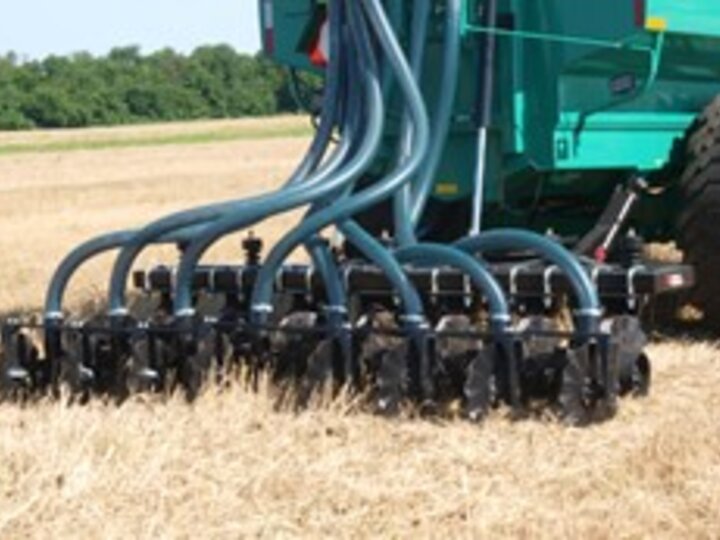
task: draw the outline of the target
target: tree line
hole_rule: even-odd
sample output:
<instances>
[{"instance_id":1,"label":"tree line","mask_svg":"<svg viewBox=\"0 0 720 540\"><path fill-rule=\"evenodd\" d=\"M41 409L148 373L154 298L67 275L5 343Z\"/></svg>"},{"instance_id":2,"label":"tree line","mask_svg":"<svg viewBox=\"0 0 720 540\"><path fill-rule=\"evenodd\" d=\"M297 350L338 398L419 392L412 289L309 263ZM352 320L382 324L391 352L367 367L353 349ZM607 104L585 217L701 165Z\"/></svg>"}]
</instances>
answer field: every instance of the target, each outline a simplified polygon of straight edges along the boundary
<instances>
[{"instance_id":1,"label":"tree line","mask_svg":"<svg viewBox=\"0 0 720 540\"><path fill-rule=\"evenodd\" d=\"M125 124L143 122L256 116L295 111L297 107L286 71L259 55L240 54L228 45L200 47L187 56L168 49L145 55L136 47L116 48L103 57L95 57L88 53L79 53L68 56L51 56L42 60L21 62L13 52L0 57L0 130L78 127Z\"/></svg>"}]
</instances>

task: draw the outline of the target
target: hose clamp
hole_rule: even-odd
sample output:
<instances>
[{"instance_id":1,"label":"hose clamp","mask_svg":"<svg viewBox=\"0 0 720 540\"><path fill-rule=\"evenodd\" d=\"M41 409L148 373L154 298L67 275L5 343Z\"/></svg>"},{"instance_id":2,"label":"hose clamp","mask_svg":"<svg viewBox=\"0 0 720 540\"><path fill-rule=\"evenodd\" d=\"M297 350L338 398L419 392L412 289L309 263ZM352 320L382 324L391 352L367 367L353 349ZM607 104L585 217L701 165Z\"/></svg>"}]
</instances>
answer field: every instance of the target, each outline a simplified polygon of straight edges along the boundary
<instances>
[{"instance_id":1,"label":"hose clamp","mask_svg":"<svg viewBox=\"0 0 720 540\"><path fill-rule=\"evenodd\" d=\"M504 314L491 314L489 318L490 318L491 321L499 323L508 324L510 323L512 319L510 315L506 314L502 313Z\"/></svg>"},{"instance_id":2,"label":"hose clamp","mask_svg":"<svg viewBox=\"0 0 720 540\"><path fill-rule=\"evenodd\" d=\"M420 314L415 314L409 315L405 314L400 316L399 319L405 324L420 329L429 329L429 325L427 321L426 317Z\"/></svg>"},{"instance_id":3,"label":"hose clamp","mask_svg":"<svg viewBox=\"0 0 720 540\"><path fill-rule=\"evenodd\" d=\"M598 308L581 308L583 309L578 309L574 311L575 315L580 317L595 318L600 318L603 313L602 309Z\"/></svg>"},{"instance_id":4,"label":"hose clamp","mask_svg":"<svg viewBox=\"0 0 720 540\"><path fill-rule=\"evenodd\" d=\"M251 309L253 313L264 314L269 314L273 312L274 310L273 306L270 304L264 303L266 304L256 304L252 305Z\"/></svg>"},{"instance_id":5,"label":"hose clamp","mask_svg":"<svg viewBox=\"0 0 720 540\"><path fill-rule=\"evenodd\" d=\"M179 310L175 312L175 316L178 318L191 318L195 316L196 312L194 308L190 307L191 308L186 308Z\"/></svg>"},{"instance_id":6,"label":"hose clamp","mask_svg":"<svg viewBox=\"0 0 720 540\"><path fill-rule=\"evenodd\" d=\"M46 320L55 322L60 321L64 319L64 315L62 311L51 311L45 313L44 318Z\"/></svg>"},{"instance_id":7,"label":"hose clamp","mask_svg":"<svg viewBox=\"0 0 720 540\"><path fill-rule=\"evenodd\" d=\"M119 307L113 309L109 311L109 316L112 318L118 318L125 317L129 315L129 310L125 307Z\"/></svg>"}]
</instances>

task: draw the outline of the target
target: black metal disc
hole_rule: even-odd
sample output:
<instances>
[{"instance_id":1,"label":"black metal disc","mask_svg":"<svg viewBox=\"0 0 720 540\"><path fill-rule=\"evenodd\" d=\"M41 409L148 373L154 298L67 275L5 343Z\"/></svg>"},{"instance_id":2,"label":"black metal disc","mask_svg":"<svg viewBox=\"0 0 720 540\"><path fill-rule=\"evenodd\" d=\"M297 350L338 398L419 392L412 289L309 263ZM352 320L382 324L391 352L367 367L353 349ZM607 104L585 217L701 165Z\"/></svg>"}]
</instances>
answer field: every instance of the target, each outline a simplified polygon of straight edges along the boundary
<instances>
[{"instance_id":1,"label":"black metal disc","mask_svg":"<svg viewBox=\"0 0 720 540\"><path fill-rule=\"evenodd\" d=\"M484 419L497 402L498 391L495 376L495 351L493 347L488 347L475 352L468 366L464 387L465 411L468 418L475 423Z\"/></svg>"},{"instance_id":2,"label":"black metal disc","mask_svg":"<svg viewBox=\"0 0 720 540\"><path fill-rule=\"evenodd\" d=\"M566 424L574 426L585 426L591 423L603 421L614 416L617 410L617 384L611 384L610 388L605 388L595 377L596 372L594 363L600 361L595 352L588 346L564 350L565 366L562 373L562 381L557 401L561 418ZM609 371L617 373L611 366Z\"/></svg>"}]
</instances>

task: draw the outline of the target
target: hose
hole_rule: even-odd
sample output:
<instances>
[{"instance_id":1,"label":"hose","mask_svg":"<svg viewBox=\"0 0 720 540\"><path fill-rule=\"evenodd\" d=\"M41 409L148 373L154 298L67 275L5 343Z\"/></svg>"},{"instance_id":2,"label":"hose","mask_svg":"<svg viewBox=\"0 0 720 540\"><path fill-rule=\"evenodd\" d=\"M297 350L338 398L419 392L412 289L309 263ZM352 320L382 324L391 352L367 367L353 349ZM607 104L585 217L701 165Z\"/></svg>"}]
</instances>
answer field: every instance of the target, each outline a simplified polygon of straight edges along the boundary
<instances>
[{"instance_id":1,"label":"hose","mask_svg":"<svg viewBox=\"0 0 720 540\"><path fill-rule=\"evenodd\" d=\"M71 279L81 266L94 257L112 250L120 248L129 242L138 231L130 230L105 234L94 238L78 246L65 257L52 276L45 297L44 316L46 320L63 318L63 299L68 285ZM186 243L199 232L198 227L175 232L171 235L163 238L163 242L172 243Z\"/></svg>"},{"instance_id":2,"label":"hose","mask_svg":"<svg viewBox=\"0 0 720 540\"><path fill-rule=\"evenodd\" d=\"M427 243L417 245L399 249L395 253L396 258L401 262L414 264L436 266L440 262L447 264L458 269L470 277L473 283L488 299L491 323L494 330L501 331L507 328L511 321L509 306L503 290L493 275L479 260L464 252L446 245Z\"/></svg>"},{"instance_id":3,"label":"hose","mask_svg":"<svg viewBox=\"0 0 720 540\"><path fill-rule=\"evenodd\" d=\"M462 0L448 0L447 7L443 51L443 67L441 75L441 83L432 130L433 136L427 157L422 166L419 175L414 184L415 188L412 195L412 210L410 214L411 218L412 226L416 229L420 222L431 192L443 151L446 145L452 119L452 115L457 92L461 46Z\"/></svg>"},{"instance_id":4,"label":"hose","mask_svg":"<svg viewBox=\"0 0 720 540\"><path fill-rule=\"evenodd\" d=\"M395 37L378 0L362 0L361 4L381 46L395 70L399 85L406 98L415 128L414 147L409 159L376 184L331 207L325 209L311 216L282 239L269 254L258 275L252 298L253 311L260 313L267 311L272 293L272 285L275 275L288 255L309 236L330 225L347 220L356 214L385 200L412 178L421 164L429 142L429 130L427 114L422 97L409 66ZM424 319L417 292L407 287L407 280L397 262L385 248L378 246L368 234L355 224L349 223L348 227L357 237L372 240L375 245L357 246L361 249L367 248L366 256L379 265L401 294L407 319ZM185 291L177 291L176 299L182 294L183 301L189 306L188 283L184 282Z\"/></svg>"},{"instance_id":5,"label":"hose","mask_svg":"<svg viewBox=\"0 0 720 540\"><path fill-rule=\"evenodd\" d=\"M241 213L248 212L254 216L254 221L307 204L334 192L348 181L348 176L338 176L330 180L328 170L322 169L308 177L303 176L305 172L321 161L325 151L320 152L321 147L327 148L334 124L339 102L338 95L339 88L338 61L331 58L327 76L323 106L324 112L321 122L321 127L316 136L315 141L322 141L312 145L309 154L317 154L307 156L282 190L246 199L211 205L173 214L148 225L136 234L131 241L125 244L115 262L110 282L109 302L111 315L125 316L126 312L126 287L128 276L137 257L146 246L156 242L163 236L173 231L197 225L207 224L231 213Z\"/></svg>"},{"instance_id":6,"label":"hose","mask_svg":"<svg viewBox=\"0 0 720 540\"><path fill-rule=\"evenodd\" d=\"M86 242L72 251L62 262L51 279L46 296L45 307L45 315L47 319L62 318L62 302L65 290L70 280L79 267L93 257L117 248L125 248L126 260L131 259L127 271L121 272L124 276L115 276L115 282L123 281L121 288L125 287L129 271L136 256L149 243L169 243L186 242L200 231L199 225L223 212L233 208L239 201L210 205L171 216L164 224L153 231L130 230L101 235ZM334 127L334 119L339 102L330 76L323 99L323 120L307 153L292 175L287 185L293 185L307 176L308 172L316 168L322 160L330 141ZM121 301L115 303L117 307L124 306L124 291L121 292ZM194 215L200 217L187 219ZM331 74L331 65L328 69ZM134 252L132 256L128 251Z\"/></svg>"},{"instance_id":7,"label":"hose","mask_svg":"<svg viewBox=\"0 0 720 540\"><path fill-rule=\"evenodd\" d=\"M525 250L533 251L558 267L565 273L569 280L578 302L579 308L576 313L577 325L577 331L581 336L598 332L602 309L596 288L585 270L575 255L555 241L531 231L507 229L497 229L466 238L456 243L455 247L472 254L496 251Z\"/></svg>"},{"instance_id":8,"label":"hose","mask_svg":"<svg viewBox=\"0 0 720 540\"><path fill-rule=\"evenodd\" d=\"M350 187L367 169L372 163L380 147L384 122L384 109L378 75L377 63L373 57L370 47L370 39L361 20L351 24L358 48L359 58L366 67L363 71L365 94L364 98L366 112L365 124L366 130L357 152L343 170L337 172L333 178L328 180L321 186L323 198L336 192L340 189ZM180 316L192 313L192 295L191 287L194 270L203 254L217 239L248 226L258 219L264 217L254 206L245 211L233 213L211 225L204 234L191 243L186 250L178 268L175 300L176 314ZM314 230L293 248L303 244L306 240L323 228L321 227ZM350 4L350 15L357 7Z\"/></svg>"},{"instance_id":9,"label":"hose","mask_svg":"<svg viewBox=\"0 0 720 540\"><path fill-rule=\"evenodd\" d=\"M428 31L428 22L430 14L430 0L416 0L413 7L410 55L410 64L415 80L419 84L422 77ZM412 185L409 181L396 193L393 201L395 240L401 246L406 246L416 242L413 224L408 218L410 214L412 194ZM403 117L399 140L398 157L400 162L407 160L412 147L412 139L414 135L410 116L406 108Z\"/></svg>"}]
</instances>

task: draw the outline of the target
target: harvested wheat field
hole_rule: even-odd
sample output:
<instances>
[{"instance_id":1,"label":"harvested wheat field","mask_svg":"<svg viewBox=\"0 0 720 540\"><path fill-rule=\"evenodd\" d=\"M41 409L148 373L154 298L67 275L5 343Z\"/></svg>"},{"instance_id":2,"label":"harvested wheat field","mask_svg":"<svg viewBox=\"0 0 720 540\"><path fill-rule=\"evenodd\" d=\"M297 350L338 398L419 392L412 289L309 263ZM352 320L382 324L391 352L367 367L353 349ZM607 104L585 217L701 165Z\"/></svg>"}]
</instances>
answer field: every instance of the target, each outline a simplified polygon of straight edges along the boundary
<instances>
[{"instance_id":1,"label":"harvested wheat field","mask_svg":"<svg viewBox=\"0 0 720 540\"><path fill-rule=\"evenodd\" d=\"M255 396L241 389L209 390L194 406L139 397L119 408L96 402L82 408L44 402L30 406L0 405L0 538L236 538L255 537L360 538L451 537L474 538L720 538L720 351L714 343L688 340L660 341L650 348L656 371L653 393L647 400L625 401L615 421L586 429L569 429L549 420L510 421L501 410L481 427L458 421L386 420L355 412L353 403L345 401L318 407L298 415L274 411L269 389ZM205 202L258 192L278 185L305 148L302 120L286 119L275 121L198 124L163 128L129 128L69 133L0 136L0 249L2 254L0 308L4 313L38 308L52 268L72 246L99 232L137 226L159 214ZM103 259L86 270L73 288L72 304L100 295L111 259ZM294 214L265 225L257 231L271 242L298 218ZM238 237L231 238L211 254L217 260L239 256ZM145 265L168 254L156 251L144 258ZM231 132L212 143L213 134L223 130ZM106 147L97 140L121 140Z\"/></svg>"}]
</instances>

